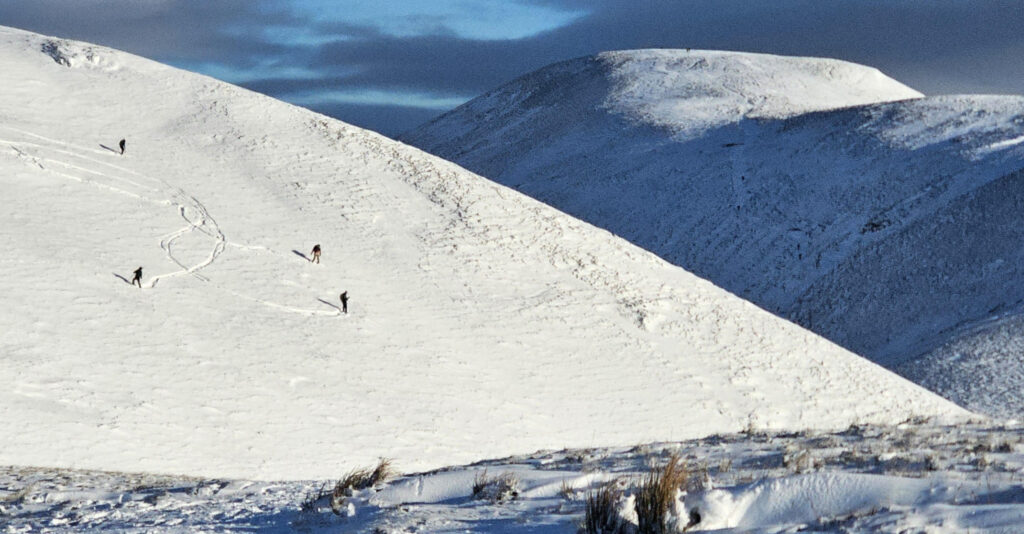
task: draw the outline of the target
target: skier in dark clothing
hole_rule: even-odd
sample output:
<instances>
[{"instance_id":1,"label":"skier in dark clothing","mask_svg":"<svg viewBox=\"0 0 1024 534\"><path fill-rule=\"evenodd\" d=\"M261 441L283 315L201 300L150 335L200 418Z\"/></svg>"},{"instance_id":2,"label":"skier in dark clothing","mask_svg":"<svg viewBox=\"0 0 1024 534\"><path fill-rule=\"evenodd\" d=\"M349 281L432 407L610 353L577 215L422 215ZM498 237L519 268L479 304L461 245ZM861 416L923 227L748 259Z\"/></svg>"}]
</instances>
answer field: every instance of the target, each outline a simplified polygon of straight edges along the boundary
<instances>
[{"instance_id":1,"label":"skier in dark clothing","mask_svg":"<svg viewBox=\"0 0 1024 534\"><path fill-rule=\"evenodd\" d=\"M125 151L126 141L125 139L121 139L119 143L120 153L122 155L123 155Z\"/></svg>"},{"instance_id":2,"label":"skier in dark clothing","mask_svg":"<svg viewBox=\"0 0 1024 534\"><path fill-rule=\"evenodd\" d=\"M313 248L311 253L312 257L311 262L320 263L321 248L319 244L316 244Z\"/></svg>"},{"instance_id":3,"label":"skier in dark clothing","mask_svg":"<svg viewBox=\"0 0 1024 534\"><path fill-rule=\"evenodd\" d=\"M340 299L342 304L342 309L343 313L347 314L347 305L349 298L347 294L347 290L340 295Z\"/></svg>"},{"instance_id":4,"label":"skier in dark clothing","mask_svg":"<svg viewBox=\"0 0 1024 534\"><path fill-rule=\"evenodd\" d=\"M138 267L134 272L134 276L132 280L132 285L138 285L141 289L142 267Z\"/></svg>"}]
</instances>

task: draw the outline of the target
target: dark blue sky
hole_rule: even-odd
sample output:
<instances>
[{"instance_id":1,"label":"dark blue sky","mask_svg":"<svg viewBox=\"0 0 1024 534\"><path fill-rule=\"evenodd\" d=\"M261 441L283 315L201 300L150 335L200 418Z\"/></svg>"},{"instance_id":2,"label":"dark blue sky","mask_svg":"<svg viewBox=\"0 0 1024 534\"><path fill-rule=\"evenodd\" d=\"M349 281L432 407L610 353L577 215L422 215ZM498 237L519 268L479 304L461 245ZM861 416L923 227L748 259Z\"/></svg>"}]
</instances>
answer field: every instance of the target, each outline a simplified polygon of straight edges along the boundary
<instances>
[{"instance_id":1,"label":"dark blue sky","mask_svg":"<svg viewBox=\"0 0 1024 534\"><path fill-rule=\"evenodd\" d=\"M619 0L262 0L3 0L0 4L0 24L107 45L209 75L394 136L510 79L553 62L606 50L649 47L722 49L838 58L868 64L925 93L1024 93L1024 0Z\"/></svg>"}]
</instances>

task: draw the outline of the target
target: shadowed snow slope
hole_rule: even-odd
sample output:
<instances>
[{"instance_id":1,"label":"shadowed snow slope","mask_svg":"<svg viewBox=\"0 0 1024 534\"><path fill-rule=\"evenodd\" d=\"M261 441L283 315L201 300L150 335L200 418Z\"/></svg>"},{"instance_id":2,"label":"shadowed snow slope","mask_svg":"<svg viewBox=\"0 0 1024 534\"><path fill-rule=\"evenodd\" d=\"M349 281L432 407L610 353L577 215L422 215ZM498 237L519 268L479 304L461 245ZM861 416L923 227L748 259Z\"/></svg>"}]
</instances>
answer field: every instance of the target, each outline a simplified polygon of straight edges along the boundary
<instances>
[{"instance_id":1,"label":"shadowed snow slope","mask_svg":"<svg viewBox=\"0 0 1024 534\"><path fill-rule=\"evenodd\" d=\"M1020 392L1024 379L1024 315L1016 314L1004 318L998 317L986 323L979 324L923 357L912 360L895 368L902 375L930 389L940 392L948 398L970 409L976 409L1002 418L1020 419L1024 413L1024 396Z\"/></svg>"},{"instance_id":2,"label":"shadowed snow slope","mask_svg":"<svg viewBox=\"0 0 1024 534\"><path fill-rule=\"evenodd\" d=\"M954 96L910 99L918 94L868 68L837 61L730 53L641 50L609 53L553 65L493 91L406 135L404 140L615 233L680 266L883 365L894 366L932 350L993 317L1018 313L1024 306L1024 240L1024 97ZM1014 394L1024 406L1024 385L1016 383ZM979 396L976 407L1000 411ZM963 372L949 380L972 379Z\"/></svg>"},{"instance_id":3,"label":"shadowed snow slope","mask_svg":"<svg viewBox=\"0 0 1024 534\"><path fill-rule=\"evenodd\" d=\"M6 209L0 215L0 331L0 421L0 463L273 478L323 478L388 455L407 471L541 448L621 444L698 436L744 428L843 427L855 421L895 422L915 415L961 417L966 411L617 237L414 148L242 89L108 49L2 28L0 56L7 82L0 85L0 184ZM324 247L321 265L303 259L315 242ZM133 268L143 266L142 290L128 284ZM347 316L336 307L343 289L352 296ZM128 140L124 156L111 149L122 136Z\"/></svg>"}]
</instances>

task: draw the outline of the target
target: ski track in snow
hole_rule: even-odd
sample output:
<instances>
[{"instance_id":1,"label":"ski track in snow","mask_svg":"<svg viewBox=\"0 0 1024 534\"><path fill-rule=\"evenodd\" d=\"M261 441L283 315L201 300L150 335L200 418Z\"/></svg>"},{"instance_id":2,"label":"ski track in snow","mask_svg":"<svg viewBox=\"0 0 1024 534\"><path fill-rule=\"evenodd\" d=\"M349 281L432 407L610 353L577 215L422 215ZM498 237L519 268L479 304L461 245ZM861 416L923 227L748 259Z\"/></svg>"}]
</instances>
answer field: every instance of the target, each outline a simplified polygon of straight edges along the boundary
<instances>
[{"instance_id":1,"label":"ski track in snow","mask_svg":"<svg viewBox=\"0 0 1024 534\"><path fill-rule=\"evenodd\" d=\"M191 276L208 284L211 280L199 272L214 263L229 243L220 227L200 200L162 179L152 177L114 163L83 155L89 152L104 156L121 157L106 149L91 149L70 142L54 139L5 125L0 125L4 130L34 138L37 142L9 139L0 139L0 143L7 144L21 159L51 174L158 205L173 205L179 215L188 225L160 237L159 245L168 259L181 269L149 277L142 287L148 289L155 288L161 280L182 276ZM200 262L188 266L173 254L174 243L181 238L196 231L211 238L214 243L210 254ZM259 303L275 310L309 316L341 316L340 309L333 312L295 307L258 298L213 284L218 289L236 297ZM138 181L40 154L31 154L25 147L51 154L60 154L121 173L133 175ZM52 164L81 174L72 174L53 169ZM152 198L169 192L169 199ZM114 180L118 184L102 183L101 179ZM128 185L142 192L125 189ZM260 250L271 250L261 246Z\"/></svg>"},{"instance_id":2,"label":"ski track in snow","mask_svg":"<svg viewBox=\"0 0 1024 534\"><path fill-rule=\"evenodd\" d=\"M118 165L86 157L72 150L53 147L60 146L82 150L80 146L1 125L5 129L29 135L49 144L29 143L6 139L0 141L6 143L20 155L50 173L142 200L163 204L173 204L181 217L188 225L161 238L160 245L169 260L179 266L181 270L153 276L144 284L143 288L153 288L161 279L184 275L193 275L203 281L210 281L196 272L213 263L224 249L225 237L200 201L194 197L160 179L149 177ZM173 243L182 236L201 229L204 234L214 237L215 244L208 258L194 265L186 265L172 254ZM45 152L54 152L105 166L120 172L125 172L162 187L146 185L43 155L31 155L18 147L32 146ZM139 193L107 183L98 182L97 179L111 179L156 193L171 191L170 199L163 201L155 201ZM61 166L69 170L94 175L90 178L50 169L51 164ZM189 208L197 215L196 220L190 219L188 212Z\"/></svg>"}]
</instances>

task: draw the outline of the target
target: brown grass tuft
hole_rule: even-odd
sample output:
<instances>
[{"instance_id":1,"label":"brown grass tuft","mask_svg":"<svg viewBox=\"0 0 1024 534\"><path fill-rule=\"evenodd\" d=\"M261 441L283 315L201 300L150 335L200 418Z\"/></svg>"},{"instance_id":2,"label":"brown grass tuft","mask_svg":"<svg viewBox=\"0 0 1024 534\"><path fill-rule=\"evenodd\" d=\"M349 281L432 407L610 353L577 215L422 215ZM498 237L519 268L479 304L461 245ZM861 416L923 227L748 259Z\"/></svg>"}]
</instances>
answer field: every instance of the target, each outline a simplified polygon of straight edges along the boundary
<instances>
[{"instance_id":1,"label":"brown grass tuft","mask_svg":"<svg viewBox=\"0 0 1024 534\"><path fill-rule=\"evenodd\" d=\"M663 534L670 531L669 518L669 513L674 507L678 490L685 487L688 477L688 472L678 453L673 453L669 458L668 463L662 468L654 468L642 479L636 495L635 506L638 522L637 534Z\"/></svg>"},{"instance_id":2,"label":"brown grass tuft","mask_svg":"<svg viewBox=\"0 0 1024 534\"><path fill-rule=\"evenodd\" d=\"M480 500L488 500L495 503L505 502L515 500L519 494L519 479L514 473L506 472L493 477L488 477L486 469L474 476L474 483L472 489L472 498Z\"/></svg>"},{"instance_id":3,"label":"brown grass tuft","mask_svg":"<svg viewBox=\"0 0 1024 534\"><path fill-rule=\"evenodd\" d=\"M381 458L377 465L373 468L354 469L336 483L332 492L330 503L333 512L340 515L347 498L352 496L356 491L383 484L394 478L398 474L389 458Z\"/></svg>"},{"instance_id":4,"label":"brown grass tuft","mask_svg":"<svg viewBox=\"0 0 1024 534\"><path fill-rule=\"evenodd\" d=\"M587 493L584 519L580 531L585 534L625 534L629 532L628 523L622 520L618 512L618 506L622 493L618 486L618 481L614 480L602 485L597 489Z\"/></svg>"}]
</instances>

